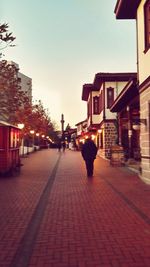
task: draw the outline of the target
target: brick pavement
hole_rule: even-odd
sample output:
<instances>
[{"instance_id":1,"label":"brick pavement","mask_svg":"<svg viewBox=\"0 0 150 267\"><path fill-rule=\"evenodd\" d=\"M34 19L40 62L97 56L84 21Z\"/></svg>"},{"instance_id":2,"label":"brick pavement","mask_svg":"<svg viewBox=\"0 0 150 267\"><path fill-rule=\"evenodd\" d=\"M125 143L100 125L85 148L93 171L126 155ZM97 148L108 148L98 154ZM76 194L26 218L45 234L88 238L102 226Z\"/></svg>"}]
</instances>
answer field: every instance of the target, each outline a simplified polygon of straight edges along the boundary
<instances>
[{"instance_id":1,"label":"brick pavement","mask_svg":"<svg viewBox=\"0 0 150 267\"><path fill-rule=\"evenodd\" d=\"M23 166L20 175L12 177L0 177L0 267L4 267L11 266L11 262L21 241L23 237L27 227L32 217L34 211L40 199L42 193L46 185L48 179L57 159L58 155L55 158L51 151L43 151L45 150L32 154L29 157L22 159Z\"/></svg>"},{"instance_id":2,"label":"brick pavement","mask_svg":"<svg viewBox=\"0 0 150 267\"><path fill-rule=\"evenodd\" d=\"M28 158L24 160L24 165L20 176L9 179L0 179L0 267L7 267L106 267L146 267L150 266L150 186L145 184L133 173L125 168L116 168L110 167L109 162L99 158L95 160L95 176L91 179L87 179L84 163L79 152L65 151L59 159L59 153L55 150L43 150L32 155Z\"/></svg>"}]
</instances>

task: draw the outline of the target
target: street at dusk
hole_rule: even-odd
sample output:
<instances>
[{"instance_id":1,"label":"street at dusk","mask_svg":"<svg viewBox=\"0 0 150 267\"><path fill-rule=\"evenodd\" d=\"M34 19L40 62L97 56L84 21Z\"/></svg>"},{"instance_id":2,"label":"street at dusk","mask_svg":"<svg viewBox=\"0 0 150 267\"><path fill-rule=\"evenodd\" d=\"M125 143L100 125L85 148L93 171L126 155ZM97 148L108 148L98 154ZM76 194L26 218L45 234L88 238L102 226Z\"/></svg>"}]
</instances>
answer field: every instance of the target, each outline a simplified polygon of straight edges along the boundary
<instances>
[{"instance_id":1,"label":"street at dusk","mask_svg":"<svg viewBox=\"0 0 150 267\"><path fill-rule=\"evenodd\" d=\"M0 43L0 267L150 267L150 261L150 0L50 0L46 1L34 0L19 1L1 0Z\"/></svg>"},{"instance_id":2,"label":"street at dusk","mask_svg":"<svg viewBox=\"0 0 150 267\"><path fill-rule=\"evenodd\" d=\"M150 188L139 179L136 173L124 167L115 168L110 166L109 162L97 156L95 163L94 178L87 178L84 162L79 151L71 151L67 149L65 152L58 152L57 149L48 149L39 151L31 154L27 157L22 159L23 166L21 168L21 172L17 176L1 178L0 181L0 266L3 267L149 267L150 263Z\"/></svg>"}]
</instances>

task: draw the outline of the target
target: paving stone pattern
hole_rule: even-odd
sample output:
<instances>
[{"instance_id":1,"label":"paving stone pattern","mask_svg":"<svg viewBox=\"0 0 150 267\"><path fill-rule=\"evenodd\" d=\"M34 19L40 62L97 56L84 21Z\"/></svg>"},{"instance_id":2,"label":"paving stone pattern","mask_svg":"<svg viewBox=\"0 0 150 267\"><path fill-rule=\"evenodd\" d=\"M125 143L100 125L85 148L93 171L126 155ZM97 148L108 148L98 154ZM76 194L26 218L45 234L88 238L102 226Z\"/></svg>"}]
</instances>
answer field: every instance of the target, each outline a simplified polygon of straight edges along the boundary
<instances>
[{"instance_id":1,"label":"paving stone pattern","mask_svg":"<svg viewBox=\"0 0 150 267\"><path fill-rule=\"evenodd\" d=\"M136 174L125 168L115 168L110 166L109 162L98 157L95 161L95 169L93 178L87 178L84 162L82 159L80 152L66 150L66 152L61 154L56 150L41 150L22 160L24 164L20 175L10 178L0 178L0 267L114 267L150 267L150 186L143 183Z\"/></svg>"}]
</instances>

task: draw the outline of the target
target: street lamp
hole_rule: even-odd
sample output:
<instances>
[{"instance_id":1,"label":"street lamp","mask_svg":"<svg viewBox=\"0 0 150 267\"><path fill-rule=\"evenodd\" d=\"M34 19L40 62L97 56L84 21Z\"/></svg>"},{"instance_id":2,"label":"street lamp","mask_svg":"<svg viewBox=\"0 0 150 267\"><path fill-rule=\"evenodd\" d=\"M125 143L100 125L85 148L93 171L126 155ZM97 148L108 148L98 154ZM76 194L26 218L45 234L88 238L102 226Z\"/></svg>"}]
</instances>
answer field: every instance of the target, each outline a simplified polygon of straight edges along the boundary
<instances>
[{"instance_id":1,"label":"street lamp","mask_svg":"<svg viewBox=\"0 0 150 267\"><path fill-rule=\"evenodd\" d=\"M39 146L39 135L41 134L37 133L36 132L37 142L38 148Z\"/></svg>"},{"instance_id":2,"label":"street lamp","mask_svg":"<svg viewBox=\"0 0 150 267\"><path fill-rule=\"evenodd\" d=\"M18 126L18 128L22 130L24 128L24 124L23 123L19 123Z\"/></svg>"},{"instance_id":3,"label":"street lamp","mask_svg":"<svg viewBox=\"0 0 150 267\"><path fill-rule=\"evenodd\" d=\"M32 135L32 144L34 150L34 135L35 131L34 130L30 130L30 134Z\"/></svg>"},{"instance_id":4,"label":"street lamp","mask_svg":"<svg viewBox=\"0 0 150 267\"><path fill-rule=\"evenodd\" d=\"M22 132L22 136L21 143L22 151L21 155L24 156L24 135ZM21 131L23 129L25 125L23 123L20 123L19 122L18 127Z\"/></svg>"}]
</instances>

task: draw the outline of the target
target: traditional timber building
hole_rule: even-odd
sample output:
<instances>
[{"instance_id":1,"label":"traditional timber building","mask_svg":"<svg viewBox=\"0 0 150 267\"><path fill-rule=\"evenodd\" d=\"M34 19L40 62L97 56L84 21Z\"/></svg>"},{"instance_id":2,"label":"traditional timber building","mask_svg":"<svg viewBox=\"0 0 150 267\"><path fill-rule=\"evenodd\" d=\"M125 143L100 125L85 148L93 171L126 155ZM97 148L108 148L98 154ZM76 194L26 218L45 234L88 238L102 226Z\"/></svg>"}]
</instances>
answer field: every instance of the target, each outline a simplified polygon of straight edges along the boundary
<instances>
[{"instance_id":1,"label":"traditional timber building","mask_svg":"<svg viewBox=\"0 0 150 267\"><path fill-rule=\"evenodd\" d=\"M138 82L138 86L140 106L140 117L139 121L140 127L140 137L141 159L141 178L146 182L150 183L150 0L136 0L132 1L126 0L118 0L116 4L115 10L116 18L119 19L135 19L137 27L136 26L137 36L137 64Z\"/></svg>"},{"instance_id":2,"label":"traditional timber building","mask_svg":"<svg viewBox=\"0 0 150 267\"><path fill-rule=\"evenodd\" d=\"M117 113L111 113L110 109L115 100L119 95L125 86L127 86L131 80L136 79L137 75L136 73L96 73L93 84L84 84L82 92L82 100L87 101L87 129L89 134L95 134L95 142L99 149L99 155L105 158L110 158L110 150L112 146L117 142L118 130L117 123L116 125L117 119Z\"/></svg>"}]
</instances>

